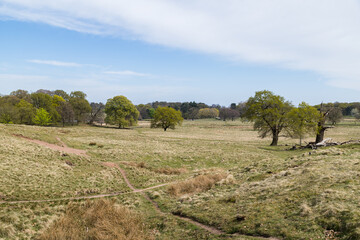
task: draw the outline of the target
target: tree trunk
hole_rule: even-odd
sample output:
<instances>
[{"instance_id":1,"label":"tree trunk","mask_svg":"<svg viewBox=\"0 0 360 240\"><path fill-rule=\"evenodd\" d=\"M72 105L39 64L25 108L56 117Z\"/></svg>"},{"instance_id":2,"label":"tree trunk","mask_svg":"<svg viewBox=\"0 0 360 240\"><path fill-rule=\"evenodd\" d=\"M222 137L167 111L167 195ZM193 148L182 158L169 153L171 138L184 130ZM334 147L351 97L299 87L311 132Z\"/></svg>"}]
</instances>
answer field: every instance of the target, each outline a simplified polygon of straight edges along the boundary
<instances>
[{"instance_id":1,"label":"tree trunk","mask_svg":"<svg viewBox=\"0 0 360 240\"><path fill-rule=\"evenodd\" d=\"M168 130L166 129L168 128L164 128L164 131Z\"/></svg>"},{"instance_id":2,"label":"tree trunk","mask_svg":"<svg viewBox=\"0 0 360 240\"><path fill-rule=\"evenodd\" d=\"M278 142L278 133L279 135L278 131L274 130L272 131L273 135L273 139L271 144L269 145L272 146L277 146Z\"/></svg>"},{"instance_id":3,"label":"tree trunk","mask_svg":"<svg viewBox=\"0 0 360 240\"><path fill-rule=\"evenodd\" d=\"M317 143L322 142L324 138L324 134L327 128L322 127L318 130L318 134L317 132L315 143Z\"/></svg>"}]
</instances>

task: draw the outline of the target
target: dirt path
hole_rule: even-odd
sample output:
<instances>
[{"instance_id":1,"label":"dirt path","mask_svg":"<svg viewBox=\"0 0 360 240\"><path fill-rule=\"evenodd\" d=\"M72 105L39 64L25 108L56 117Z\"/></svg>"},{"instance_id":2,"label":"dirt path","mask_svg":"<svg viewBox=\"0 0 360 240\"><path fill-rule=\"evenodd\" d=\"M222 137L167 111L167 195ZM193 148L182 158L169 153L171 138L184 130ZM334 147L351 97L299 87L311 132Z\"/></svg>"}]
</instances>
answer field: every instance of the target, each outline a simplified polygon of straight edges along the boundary
<instances>
[{"instance_id":1,"label":"dirt path","mask_svg":"<svg viewBox=\"0 0 360 240\"><path fill-rule=\"evenodd\" d=\"M168 213L162 211L159 206L158 203L151 199L144 191L162 187L171 184L169 183L161 184L156 186L150 187L143 189L136 189L127 178L125 171L121 168L115 163L109 162L105 162L101 164L108 167L109 167L118 169L127 185L132 191L130 192L119 192L106 194L102 194L89 196L84 196L64 198L50 199L33 200L13 201L0 201L0 204L6 203L7 204L33 203L64 201L91 199L107 197L111 197L126 194L135 193L139 193L154 206L155 209L159 214L164 215ZM88 157L85 150L76 149L68 147L60 138L56 137L56 139L60 142L62 146L60 146L46 142L34 139L29 138L22 135L14 135L14 136L23 138L30 142L32 142L51 149L54 150L80 156L84 156ZM214 227L206 225L187 217L173 214L172 215L182 220L197 226L215 235L241 236L246 236L248 235L232 234L228 234L225 232ZM264 238L262 239L274 240L278 240L275 238Z\"/></svg>"},{"instance_id":2,"label":"dirt path","mask_svg":"<svg viewBox=\"0 0 360 240\"><path fill-rule=\"evenodd\" d=\"M24 136L19 134L14 134L14 136L22 138L30 142L35 143L42 146L46 147L53 150L58 151L65 153L78 155L79 156L83 156L88 157L85 150L75 149L76 148L71 148L65 145L60 139L61 138L56 138L61 144L63 146L61 146L43 141L30 138Z\"/></svg>"},{"instance_id":3,"label":"dirt path","mask_svg":"<svg viewBox=\"0 0 360 240\"><path fill-rule=\"evenodd\" d=\"M161 210L158 204L154 200L150 199L148 195L144 192L145 189L136 189L131 183L128 179L124 170L120 168L117 164L110 162L106 162L102 165L109 167L117 168L120 172L124 180L130 189L134 192L135 192L139 193L153 205L156 211L162 215L163 215L167 214ZM176 215L172 214L176 217L185 221L193 224L201 228L206 230L211 233L217 235L226 234L226 233L213 227L205 225L186 217ZM146 190L155 188L153 187L149 187L151 188L145 188L147 189ZM170 184L168 183L166 184L162 184L163 187L164 186ZM162 186L158 185L157 187Z\"/></svg>"}]
</instances>

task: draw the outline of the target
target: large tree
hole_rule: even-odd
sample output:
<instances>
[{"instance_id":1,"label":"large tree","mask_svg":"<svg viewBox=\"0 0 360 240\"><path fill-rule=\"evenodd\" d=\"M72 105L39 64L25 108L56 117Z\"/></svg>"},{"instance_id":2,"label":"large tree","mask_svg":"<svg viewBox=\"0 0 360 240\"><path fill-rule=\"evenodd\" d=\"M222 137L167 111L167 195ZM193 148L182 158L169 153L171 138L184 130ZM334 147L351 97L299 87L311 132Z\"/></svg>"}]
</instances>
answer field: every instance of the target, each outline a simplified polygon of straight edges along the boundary
<instances>
[{"instance_id":1,"label":"large tree","mask_svg":"<svg viewBox=\"0 0 360 240\"><path fill-rule=\"evenodd\" d=\"M154 117L154 118L151 122L151 128L163 128L165 132L168 128L172 129L175 129L175 126L181 124L183 120L181 112L170 107L158 107L155 112Z\"/></svg>"},{"instance_id":2,"label":"large tree","mask_svg":"<svg viewBox=\"0 0 360 240\"><path fill-rule=\"evenodd\" d=\"M300 143L300 147L302 144L302 139L308 134L315 134L317 131L317 125L320 115L319 111L316 108L309 105L304 102L300 103L302 104L299 104L298 108L293 108L288 114L288 125L287 130L290 136L293 137L299 138Z\"/></svg>"},{"instance_id":3,"label":"large tree","mask_svg":"<svg viewBox=\"0 0 360 240\"><path fill-rule=\"evenodd\" d=\"M139 112L130 100L129 100L124 96L116 96L116 97L109 99L108 100L105 106L105 112L107 115L105 121L108 123L118 125L119 128L122 128L134 125L136 124L139 116Z\"/></svg>"},{"instance_id":4,"label":"large tree","mask_svg":"<svg viewBox=\"0 0 360 240\"><path fill-rule=\"evenodd\" d=\"M246 111L244 117L249 120L254 122L254 129L259 130L260 137L264 138L270 134L272 135L272 141L271 146L275 146L278 144L278 140L280 132L287 127L288 113L292 108L291 103L287 101L282 97L274 94L269 91L266 90L262 91L256 92L254 97L250 97L247 102L246 107Z\"/></svg>"},{"instance_id":5,"label":"large tree","mask_svg":"<svg viewBox=\"0 0 360 240\"><path fill-rule=\"evenodd\" d=\"M35 115L36 110L31 103L28 102L23 99L22 98L18 104L16 104L16 108L18 109L18 113L19 123L24 124L32 124L32 121Z\"/></svg>"},{"instance_id":6,"label":"large tree","mask_svg":"<svg viewBox=\"0 0 360 240\"><path fill-rule=\"evenodd\" d=\"M71 92L69 101L73 108L74 114L75 114L75 118L77 121L78 122L84 122L87 114L91 112L91 107L89 103L86 99L86 94L80 91L73 91L75 92Z\"/></svg>"}]
</instances>

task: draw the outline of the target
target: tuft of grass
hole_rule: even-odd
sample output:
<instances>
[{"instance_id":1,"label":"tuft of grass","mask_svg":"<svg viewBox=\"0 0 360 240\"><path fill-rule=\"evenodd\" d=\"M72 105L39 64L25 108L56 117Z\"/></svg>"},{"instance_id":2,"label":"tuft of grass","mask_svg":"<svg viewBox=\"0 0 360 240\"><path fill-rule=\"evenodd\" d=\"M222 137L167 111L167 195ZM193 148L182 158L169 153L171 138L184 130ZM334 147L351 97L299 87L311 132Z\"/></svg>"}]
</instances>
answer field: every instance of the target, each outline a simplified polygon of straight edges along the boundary
<instances>
[{"instance_id":1,"label":"tuft of grass","mask_svg":"<svg viewBox=\"0 0 360 240\"><path fill-rule=\"evenodd\" d=\"M116 205L113 201L101 199L102 200L88 201L80 205L77 203L70 203L64 215L56 221L40 235L39 240L79 239L110 240L110 239L127 240L149 240L153 238L148 229L146 229L140 217L134 212L123 206Z\"/></svg>"},{"instance_id":2,"label":"tuft of grass","mask_svg":"<svg viewBox=\"0 0 360 240\"><path fill-rule=\"evenodd\" d=\"M98 144L95 142L91 142L90 141L89 146L96 146Z\"/></svg>"},{"instance_id":3,"label":"tuft of grass","mask_svg":"<svg viewBox=\"0 0 360 240\"><path fill-rule=\"evenodd\" d=\"M178 196L200 192L206 191L210 189L218 182L227 177L227 174L223 173L216 173L218 174L200 175L192 179L173 184L169 186L168 190L170 194L174 196Z\"/></svg>"}]
</instances>

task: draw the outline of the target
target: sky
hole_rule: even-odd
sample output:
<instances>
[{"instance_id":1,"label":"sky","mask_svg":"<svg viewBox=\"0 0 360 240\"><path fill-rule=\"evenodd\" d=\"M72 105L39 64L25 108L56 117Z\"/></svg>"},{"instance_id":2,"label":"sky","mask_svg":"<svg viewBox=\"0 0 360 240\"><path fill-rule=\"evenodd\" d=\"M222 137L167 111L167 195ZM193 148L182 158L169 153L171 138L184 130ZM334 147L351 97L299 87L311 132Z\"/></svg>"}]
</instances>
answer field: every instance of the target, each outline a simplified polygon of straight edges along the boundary
<instances>
[{"instance_id":1,"label":"sky","mask_svg":"<svg viewBox=\"0 0 360 240\"><path fill-rule=\"evenodd\" d=\"M136 104L157 101L193 101L226 106L246 100L257 91L270 90L296 104L304 101L311 104L336 101L343 102L360 101L360 0L221 0L133 0L129 1L119 0L0 0L0 95L22 88L31 92L41 89L73 91L80 90L88 94L88 101L103 102L114 96L124 95Z\"/></svg>"}]
</instances>

